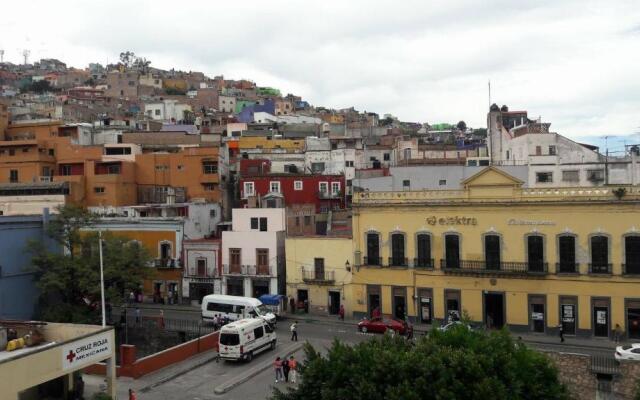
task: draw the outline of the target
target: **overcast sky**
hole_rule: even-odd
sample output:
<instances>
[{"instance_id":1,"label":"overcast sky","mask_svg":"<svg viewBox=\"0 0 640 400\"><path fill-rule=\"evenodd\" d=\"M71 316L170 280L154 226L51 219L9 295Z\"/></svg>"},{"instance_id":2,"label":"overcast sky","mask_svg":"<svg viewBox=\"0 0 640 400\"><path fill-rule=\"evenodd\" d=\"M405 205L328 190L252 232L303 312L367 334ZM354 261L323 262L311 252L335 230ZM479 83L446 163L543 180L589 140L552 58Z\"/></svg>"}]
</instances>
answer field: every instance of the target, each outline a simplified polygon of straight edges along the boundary
<instances>
[{"instance_id":1,"label":"overcast sky","mask_svg":"<svg viewBox=\"0 0 640 400\"><path fill-rule=\"evenodd\" d=\"M326 1L130 1L58 1L54 7L50 1L4 1L0 26L0 48L5 49L5 61L20 62L23 48L31 49L31 59L58 58L72 66L84 67L90 62L115 62L120 52L128 49L151 60L153 66L165 69L199 70L211 76L222 74L229 78L244 78L302 96L313 104L337 108L354 106L358 109L393 114L402 120L421 122L456 122L461 119L475 127L485 126L488 106L488 83L491 79L491 101L514 109L527 109L531 118L542 117L555 131L574 137L634 134L640 131L640 5L638 0L620 1L505 0L433 1Z\"/></svg>"}]
</instances>

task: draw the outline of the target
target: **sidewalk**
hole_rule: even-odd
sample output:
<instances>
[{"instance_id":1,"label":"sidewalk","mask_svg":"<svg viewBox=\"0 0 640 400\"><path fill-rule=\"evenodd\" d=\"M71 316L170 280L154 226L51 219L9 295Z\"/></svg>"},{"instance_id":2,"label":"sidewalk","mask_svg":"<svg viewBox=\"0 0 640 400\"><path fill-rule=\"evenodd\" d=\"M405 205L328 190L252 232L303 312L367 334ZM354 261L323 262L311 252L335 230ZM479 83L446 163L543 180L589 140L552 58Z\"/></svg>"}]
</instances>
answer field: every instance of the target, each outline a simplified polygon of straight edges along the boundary
<instances>
[{"instance_id":1,"label":"sidewalk","mask_svg":"<svg viewBox=\"0 0 640 400\"><path fill-rule=\"evenodd\" d=\"M136 379L128 377L117 377L117 387L118 399L127 399L129 387L137 393L144 392L163 383L173 379L216 359L218 353L214 351L210 351L201 353L182 361ZM90 398L93 394L101 391L104 380L103 376L84 374L83 379L85 382L85 398Z\"/></svg>"}]
</instances>

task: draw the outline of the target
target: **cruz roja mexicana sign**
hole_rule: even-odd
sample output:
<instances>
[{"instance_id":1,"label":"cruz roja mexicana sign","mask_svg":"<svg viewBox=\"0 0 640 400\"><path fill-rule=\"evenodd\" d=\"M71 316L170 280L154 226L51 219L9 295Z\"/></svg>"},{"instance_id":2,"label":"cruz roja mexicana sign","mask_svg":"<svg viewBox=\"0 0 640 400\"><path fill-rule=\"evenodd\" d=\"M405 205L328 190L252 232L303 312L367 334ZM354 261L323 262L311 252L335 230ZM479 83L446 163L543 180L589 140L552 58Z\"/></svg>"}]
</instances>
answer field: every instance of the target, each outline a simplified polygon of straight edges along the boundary
<instances>
[{"instance_id":1,"label":"cruz roja mexicana sign","mask_svg":"<svg viewBox=\"0 0 640 400\"><path fill-rule=\"evenodd\" d=\"M111 356L113 347L111 341L111 335L108 333L104 333L95 335L67 344L62 347L62 364L63 370L76 369L101 361Z\"/></svg>"}]
</instances>

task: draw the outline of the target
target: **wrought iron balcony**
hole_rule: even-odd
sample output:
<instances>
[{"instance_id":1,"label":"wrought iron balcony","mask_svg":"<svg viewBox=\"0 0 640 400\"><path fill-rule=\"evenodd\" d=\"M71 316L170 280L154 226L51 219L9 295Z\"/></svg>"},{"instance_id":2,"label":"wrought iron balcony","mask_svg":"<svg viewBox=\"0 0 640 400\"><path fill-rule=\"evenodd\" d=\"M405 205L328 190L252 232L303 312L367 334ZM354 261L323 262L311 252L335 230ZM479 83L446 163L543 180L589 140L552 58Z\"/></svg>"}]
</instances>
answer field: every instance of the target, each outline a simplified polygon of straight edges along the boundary
<instances>
[{"instance_id":1,"label":"wrought iron balcony","mask_svg":"<svg viewBox=\"0 0 640 400\"><path fill-rule=\"evenodd\" d=\"M573 263L559 262L561 263L556 263L556 273L559 274L579 274L580 272L578 263Z\"/></svg>"},{"instance_id":2,"label":"wrought iron balcony","mask_svg":"<svg viewBox=\"0 0 640 400\"><path fill-rule=\"evenodd\" d=\"M432 258L414 258L413 264L414 268L421 269L434 269L434 259Z\"/></svg>"},{"instance_id":3,"label":"wrought iron balcony","mask_svg":"<svg viewBox=\"0 0 640 400\"><path fill-rule=\"evenodd\" d=\"M396 257L389 257L388 260L388 265L391 267L407 267L408 265L408 258Z\"/></svg>"},{"instance_id":4,"label":"wrought iron balcony","mask_svg":"<svg viewBox=\"0 0 640 400\"><path fill-rule=\"evenodd\" d=\"M612 264L610 263L589 263L589 273L592 274L611 274L612 272Z\"/></svg>"},{"instance_id":5,"label":"wrought iron balcony","mask_svg":"<svg viewBox=\"0 0 640 400\"><path fill-rule=\"evenodd\" d=\"M380 257L369 257L365 256L364 259L364 266L382 266L382 258Z\"/></svg>"},{"instance_id":6,"label":"wrought iron balcony","mask_svg":"<svg viewBox=\"0 0 640 400\"><path fill-rule=\"evenodd\" d=\"M318 191L317 194L319 199L339 199L341 196L341 192L334 192L322 191Z\"/></svg>"},{"instance_id":7,"label":"wrought iron balcony","mask_svg":"<svg viewBox=\"0 0 640 400\"><path fill-rule=\"evenodd\" d=\"M251 276L272 276L271 269L272 268L268 265L248 265L247 267L246 265L247 274Z\"/></svg>"},{"instance_id":8,"label":"wrought iron balcony","mask_svg":"<svg viewBox=\"0 0 640 400\"><path fill-rule=\"evenodd\" d=\"M223 264L223 274L226 275L245 275L247 270L246 266L238 264Z\"/></svg>"},{"instance_id":9,"label":"wrought iron balcony","mask_svg":"<svg viewBox=\"0 0 640 400\"><path fill-rule=\"evenodd\" d=\"M441 259L441 269L448 273L471 273L494 274L512 274L541 275L546 274L548 270L548 263L544 262L529 263L529 262L488 262L484 260L449 260Z\"/></svg>"},{"instance_id":10,"label":"wrought iron balcony","mask_svg":"<svg viewBox=\"0 0 640 400\"><path fill-rule=\"evenodd\" d=\"M633 263L629 264L627 263L623 263L622 266L622 270L624 275L640 275L640 263Z\"/></svg>"},{"instance_id":11,"label":"wrought iron balcony","mask_svg":"<svg viewBox=\"0 0 640 400\"><path fill-rule=\"evenodd\" d=\"M329 285L335 283L334 275L334 271L319 271L308 269L302 268L302 278L305 283L325 284Z\"/></svg>"}]
</instances>

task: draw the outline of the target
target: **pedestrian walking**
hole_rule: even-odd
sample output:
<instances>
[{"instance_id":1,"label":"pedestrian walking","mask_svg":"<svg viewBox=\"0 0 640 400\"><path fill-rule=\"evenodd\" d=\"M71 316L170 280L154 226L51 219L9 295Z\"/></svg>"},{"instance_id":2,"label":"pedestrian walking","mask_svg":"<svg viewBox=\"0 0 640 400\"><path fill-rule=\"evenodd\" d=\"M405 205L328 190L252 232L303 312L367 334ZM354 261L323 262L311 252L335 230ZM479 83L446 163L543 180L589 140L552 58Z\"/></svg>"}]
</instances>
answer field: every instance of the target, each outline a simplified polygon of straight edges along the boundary
<instances>
[{"instance_id":1,"label":"pedestrian walking","mask_svg":"<svg viewBox=\"0 0 640 400\"><path fill-rule=\"evenodd\" d=\"M160 328L163 329L165 328L164 311L162 310L160 310L159 323Z\"/></svg>"},{"instance_id":2,"label":"pedestrian walking","mask_svg":"<svg viewBox=\"0 0 640 400\"><path fill-rule=\"evenodd\" d=\"M304 311L307 315L309 312L309 303L307 299L305 299L303 303L304 305Z\"/></svg>"},{"instance_id":3,"label":"pedestrian walking","mask_svg":"<svg viewBox=\"0 0 640 400\"><path fill-rule=\"evenodd\" d=\"M339 319L343 321L344 321L344 313L345 315L344 305L340 305L339 312Z\"/></svg>"},{"instance_id":4,"label":"pedestrian walking","mask_svg":"<svg viewBox=\"0 0 640 400\"><path fill-rule=\"evenodd\" d=\"M215 331L219 330L220 326L220 321L218 315L219 314L215 314L213 320L214 331Z\"/></svg>"},{"instance_id":5,"label":"pedestrian walking","mask_svg":"<svg viewBox=\"0 0 640 400\"><path fill-rule=\"evenodd\" d=\"M137 400L137 397L135 391L134 391L130 388L129 387L128 394L128 399L131 400Z\"/></svg>"},{"instance_id":6,"label":"pedestrian walking","mask_svg":"<svg viewBox=\"0 0 640 400\"><path fill-rule=\"evenodd\" d=\"M375 307L372 312L372 319L380 318L381 316L381 312L379 307Z\"/></svg>"},{"instance_id":7,"label":"pedestrian walking","mask_svg":"<svg viewBox=\"0 0 640 400\"><path fill-rule=\"evenodd\" d=\"M297 321L295 321L290 325L291 337L291 341L298 341L297 330Z\"/></svg>"},{"instance_id":8,"label":"pedestrian walking","mask_svg":"<svg viewBox=\"0 0 640 400\"><path fill-rule=\"evenodd\" d=\"M285 356L282 361L282 369L285 382L289 383L289 378L290 366L288 361Z\"/></svg>"},{"instance_id":9,"label":"pedestrian walking","mask_svg":"<svg viewBox=\"0 0 640 400\"><path fill-rule=\"evenodd\" d=\"M277 357L273 364L276 378L275 379L275 383L278 383L280 379L281 381L283 378L282 365L282 361L280 357Z\"/></svg>"},{"instance_id":10,"label":"pedestrian walking","mask_svg":"<svg viewBox=\"0 0 640 400\"><path fill-rule=\"evenodd\" d=\"M615 343L619 343L622 337L623 333L621 326L618 324L616 324L614 330L614 337Z\"/></svg>"},{"instance_id":11,"label":"pedestrian walking","mask_svg":"<svg viewBox=\"0 0 640 400\"><path fill-rule=\"evenodd\" d=\"M129 295L129 303L132 304L135 302L135 295L133 291L131 291Z\"/></svg>"},{"instance_id":12,"label":"pedestrian walking","mask_svg":"<svg viewBox=\"0 0 640 400\"><path fill-rule=\"evenodd\" d=\"M139 307L136 307L135 312L135 318L136 324L139 324L141 320L141 312Z\"/></svg>"},{"instance_id":13,"label":"pedestrian walking","mask_svg":"<svg viewBox=\"0 0 640 400\"><path fill-rule=\"evenodd\" d=\"M561 324L558 326L559 330L560 342L563 343L564 343L565 339L564 338L564 329L562 324Z\"/></svg>"},{"instance_id":14,"label":"pedestrian walking","mask_svg":"<svg viewBox=\"0 0 640 400\"><path fill-rule=\"evenodd\" d=\"M290 358L289 363L290 373L291 383L297 383L297 362L294 357L293 354Z\"/></svg>"}]
</instances>

